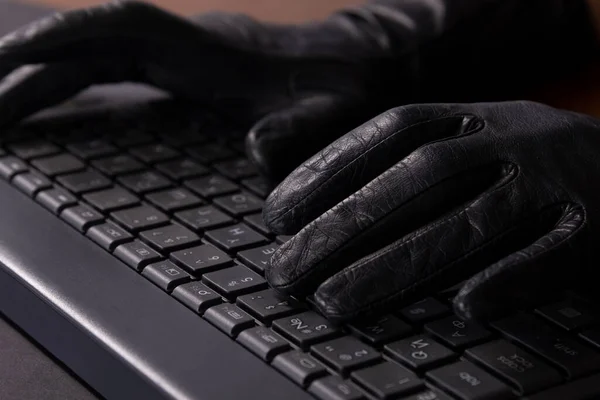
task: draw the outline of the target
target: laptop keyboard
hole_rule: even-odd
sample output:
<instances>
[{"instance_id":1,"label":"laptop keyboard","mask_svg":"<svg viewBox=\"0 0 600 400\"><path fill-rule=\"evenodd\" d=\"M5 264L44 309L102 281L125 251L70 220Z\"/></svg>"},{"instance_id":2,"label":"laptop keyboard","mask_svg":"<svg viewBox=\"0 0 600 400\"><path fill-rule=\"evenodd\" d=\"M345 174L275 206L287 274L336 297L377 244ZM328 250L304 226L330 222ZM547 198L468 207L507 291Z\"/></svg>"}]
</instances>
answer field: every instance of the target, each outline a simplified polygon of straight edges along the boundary
<instances>
[{"instance_id":1,"label":"laptop keyboard","mask_svg":"<svg viewBox=\"0 0 600 400\"><path fill-rule=\"evenodd\" d=\"M282 297L268 287L263 271L271 255L290 237L273 235L262 223L261 208L270 188L244 156L243 136L211 116L194 116L166 104L94 117L30 124L6 133L0 153L0 176L140 274L140 279L147 279L228 336L320 400L395 399L430 400L455 399L581 399L600 397L600 320L591 306L572 292L557 297L556 302L534 310L524 310L485 326L460 320L451 311L450 300L456 289L448 290L377 319L337 327L312 310L310 303Z\"/></svg>"}]
</instances>

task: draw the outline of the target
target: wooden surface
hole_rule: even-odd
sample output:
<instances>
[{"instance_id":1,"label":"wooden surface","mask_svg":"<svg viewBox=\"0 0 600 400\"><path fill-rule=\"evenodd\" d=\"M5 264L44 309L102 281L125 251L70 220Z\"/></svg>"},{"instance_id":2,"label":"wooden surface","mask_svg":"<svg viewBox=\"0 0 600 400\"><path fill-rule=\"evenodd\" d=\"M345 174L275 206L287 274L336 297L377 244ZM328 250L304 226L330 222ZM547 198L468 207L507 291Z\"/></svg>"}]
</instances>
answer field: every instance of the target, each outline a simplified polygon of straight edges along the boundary
<instances>
[{"instance_id":1,"label":"wooden surface","mask_svg":"<svg viewBox=\"0 0 600 400\"><path fill-rule=\"evenodd\" d=\"M360 4L364 0L150 0L157 5L183 15L187 15L214 10L241 12L246 13L263 20L286 22L299 22L312 19L322 18L334 10L344 6ZM590 65L588 69L577 76L570 77L559 82L552 82L538 94L535 94L535 100L541 101L554 106L586 113L600 117L600 65ZM60 8L78 8L102 3L105 1L93 0L25 0Z\"/></svg>"}]
</instances>

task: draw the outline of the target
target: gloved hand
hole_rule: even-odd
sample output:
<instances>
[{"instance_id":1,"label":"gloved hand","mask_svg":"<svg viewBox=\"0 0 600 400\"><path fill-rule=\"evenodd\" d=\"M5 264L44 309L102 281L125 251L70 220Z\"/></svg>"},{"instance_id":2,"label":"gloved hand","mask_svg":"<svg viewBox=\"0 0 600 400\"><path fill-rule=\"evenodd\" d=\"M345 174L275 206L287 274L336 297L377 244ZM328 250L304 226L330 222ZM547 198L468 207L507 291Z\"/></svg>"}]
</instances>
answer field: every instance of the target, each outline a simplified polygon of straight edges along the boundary
<instances>
[{"instance_id":1,"label":"gloved hand","mask_svg":"<svg viewBox=\"0 0 600 400\"><path fill-rule=\"evenodd\" d=\"M455 311L464 318L485 319L497 317L512 309L542 301L558 287L598 283L597 252L600 233L600 120L530 102L413 105L392 109L350 132L324 149L297 169L278 186L268 199L263 214L268 227L278 234L296 234L275 252L266 273L269 282L278 291L297 296L313 295L318 308L330 319L342 320L389 311L403 302L417 299L466 280L454 301Z\"/></svg>"},{"instance_id":2,"label":"gloved hand","mask_svg":"<svg viewBox=\"0 0 600 400\"><path fill-rule=\"evenodd\" d=\"M248 142L249 154L265 175L277 181L310 156L352 128L394 105L417 101L480 100L511 95L534 80L575 65L591 54L592 29L583 0L377 0L358 8L343 10L322 21L300 25L280 25L260 23L244 15L207 14L193 20L186 20L140 2L111 3L104 6L55 14L0 39L0 77L10 74L0 85L0 126L12 123L41 109L66 99L92 84L132 81L150 84L180 97L201 102L224 113L250 131ZM510 84L497 84L509 78Z\"/></svg>"}]
</instances>

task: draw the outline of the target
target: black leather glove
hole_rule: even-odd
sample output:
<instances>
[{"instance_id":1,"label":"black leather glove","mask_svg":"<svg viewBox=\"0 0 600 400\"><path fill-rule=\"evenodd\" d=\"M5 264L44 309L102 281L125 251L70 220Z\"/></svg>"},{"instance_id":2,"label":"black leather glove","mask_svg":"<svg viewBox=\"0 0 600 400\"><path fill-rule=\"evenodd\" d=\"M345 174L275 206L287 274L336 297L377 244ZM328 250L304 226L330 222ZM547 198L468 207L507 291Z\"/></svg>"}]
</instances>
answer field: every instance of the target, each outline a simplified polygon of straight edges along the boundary
<instances>
[{"instance_id":1,"label":"black leather glove","mask_svg":"<svg viewBox=\"0 0 600 400\"><path fill-rule=\"evenodd\" d=\"M277 181L314 153L359 124L392 106L418 101L467 101L517 96L515 91L525 88L532 80L572 67L591 54L592 30L583 0L376 0L362 7L340 11L323 21L299 25L280 25L260 23L244 15L208 14L191 21L172 15L152 6L137 2L113 3L103 6L57 14L32 24L0 40L0 78L26 63L0 84L0 126L12 123L34 112L68 98L91 84L133 81L150 84L183 98L199 101L226 114L251 132L248 139L249 155L266 175ZM508 78L509 84L496 84Z\"/></svg>"},{"instance_id":2,"label":"black leather glove","mask_svg":"<svg viewBox=\"0 0 600 400\"><path fill-rule=\"evenodd\" d=\"M403 302L414 300L467 280L453 301L456 312L464 318L486 319L499 316L508 310L542 301L558 287L598 285L597 246L600 235L600 120L530 102L412 105L394 109L377 117L334 142L297 169L277 187L268 199L264 211L267 226L279 234L296 234L275 253L267 272L268 281L277 290L296 296L313 295L318 308L330 319L342 320L389 311Z\"/></svg>"}]
</instances>

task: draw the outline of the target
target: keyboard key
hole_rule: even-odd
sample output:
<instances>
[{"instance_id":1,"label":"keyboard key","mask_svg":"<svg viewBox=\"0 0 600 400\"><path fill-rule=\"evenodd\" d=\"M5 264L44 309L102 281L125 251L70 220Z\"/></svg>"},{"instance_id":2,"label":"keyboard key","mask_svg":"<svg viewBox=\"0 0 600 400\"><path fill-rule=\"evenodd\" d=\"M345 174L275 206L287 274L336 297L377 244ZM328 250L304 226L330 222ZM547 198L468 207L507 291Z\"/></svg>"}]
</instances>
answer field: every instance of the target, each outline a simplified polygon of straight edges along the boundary
<instances>
[{"instance_id":1,"label":"keyboard key","mask_svg":"<svg viewBox=\"0 0 600 400\"><path fill-rule=\"evenodd\" d=\"M396 317L391 315L387 315L376 320L359 322L349 325L349 328L356 334L364 340L373 345L377 346L397 339L406 336L411 333L412 329L410 326Z\"/></svg>"},{"instance_id":2,"label":"keyboard key","mask_svg":"<svg viewBox=\"0 0 600 400\"><path fill-rule=\"evenodd\" d=\"M584 306L571 301L565 301L548 305L537 309L536 312L543 317L555 324L569 331L578 330L589 326L595 322L595 319L592 313Z\"/></svg>"},{"instance_id":3,"label":"keyboard key","mask_svg":"<svg viewBox=\"0 0 600 400\"><path fill-rule=\"evenodd\" d=\"M82 161L70 154L63 153L57 155L36 159L31 162L34 167L38 169L47 176L53 176L80 171L85 168L85 166Z\"/></svg>"},{"instance_id":4,"label":"keyboard key","mask_svg":"<svg viewBox=\"0 0 600 400\"><path fill-rule=\"evenodd\" d=\"M462 399L476 400L499 399L507 399L514 398L510 388L500 381L488 373L467 361L459 361L459 362L431 371L426 374L428 378L441 387Z\"/></svg>"},{"instance_id":5,"label":"keyboard key","mask_svg":"<svg viewBox=\"0 0 600 400\"><path fill-rule=\"evenodd\" d=\"M314 381L309 387L308 391L319 399L322 400L366 400L364 396L357 388L354 384L337 376L330 376Z\"/></svg>"},{"instance_id":6,"label":"keyboard key","mask_svg":"<svg viewBox=\"0 0 600 400\"><path fill-rule=\"evenodd\" d=\"M178 159L180 160L171 161L155 165L157 169L172 179L177 180L193 178L199 176L208 174L209 172L208 168L190 159Z\"/></svg>"},{"instance_id":7,"label":"keyboard key","mask_svg":"<svg viewBox=\"0 0 600 400\"><path fill-rule=\"evenodd\" d=\"M44 140L36 139L31 140L13 143L8 145L8 149L12 152L18 157L22 159L29 160L34 158L46 156L54 154L60 152L60 148L50 142Z\"/></svg>"},{"instance_id":8,"label":"keyboard key","mask_svg":"<svg viewBox=\"0 0 600 400\"><path fill-rule=\"evenodd\" d=\"M280 354L275 357L272 364L273 367L281 372L293 381L299 385L305 387L312 381L328 374L324 366L308 354L298 351L292 351L286 353Z\"/></svg>"},{"instance_id":9,"label":"keyboard key","mask_svg":"<svg viewBox=\"0 0 600 400\"><path fill-rule=\"evenodd\" d=\"M550 389L528 397L527 400L588 400L600 398L600 386L598 383L600 380L600 374L597 374L561 385L557 387Z\"/></svg>"},{"instance_id":10,"label":"keyboard key","mask_svg":"<svg viewBox=\"0 0 600 400\"><path fill-rule=\"evenodd\" d=\"M51 188L52 186L51 181L44 176L36 173L22 173L16 176L15 176L12 182L16 187L31 197L41 190Z\"/></svg>"},{"instance_id":11,"label":"keyboard key","mask_svg":"<svg viewBox=\"0 0 600 400\"><path fill-rule=\"evenodd\" d=\"M240 333L236 340L245 347L265 361L269 362L277 355L291 349L290 344L279 335L268 328L264 327L254 327Z\"/></svg>"},{"instance_id":12,"label":"keyboard key","mask_svg":"<svg viewBox=\"0 0 600 400\"><path fill-rule=\"evenodd\" d=\"M464 321L455 316L448 317L425 325L425 329L437 337L443 342L453 348L458 348L477 344L485 340L491 336L491 332L475 322L469 321Z\"/></svg>"},{"instance_id":13,"label":"keyboard key","mask_svg":"<svg viewBox=\"0 0 600 400\"><path fill-rule=\"evenodd\" d=\"M218 170L222 174L230 179L237 180L251 177L258 174L258 171L254 164L251 163L249 159L245 158L238 158L240 159L229 160L214 164L214 168Z\"/></svg>"},{"instance_id":14,"label":"keyboard key","mask_svg":"<svg viewBox=\"0 0 600 400\"><path fill-rule=\"evenodd\" d=\"M36 197L36 201L38 202L51 211L56 214L59 214L65 207L73 206L77 204L77 200L74 196L67 192L63 190L59 189L50 189L39 192Z\"/></svg>"},{"instance_id":15,"label":"keyboard key","mask_svg":"<svg viewBox=\"0 0 600 400\"><path fill-rule=\"evenodd\" d=\"M257 195L262 198L266 198L270 193L273 189L272 185L267 182L263 177L258 176L253 178L243 180L242 183L244 186Z\"/></svg>"},{"instance_id":16,"label":"keyboard key","mask_svg":"<svg viewBox=\"0 0 600 400\"><path fill-rule=\"evenodd\" d=\"M101 214L89 207L84 205L77 205L79 206L72 207L65 209L61 212L61 218L74 227L80 231L84 232L90 227L96 224L104 222L104 218Z\"/></svg>"},{"instance_id":17,"label":"keyboard key","mask_svg":"<svg viewBox=\"0 0 600 400\"><path fill-rule=\"evenodd\" d=\"M146 167L143 164L129 155L116 155L92 161L93 166L102 172L110 176L140 171Z\"/></svg>"},{"instance_id":18,"label":"keyboard key","mask_svg":"<svg viewBox=\"0 0 600 400\"><path fill-rule=\"evenodd\" d=\"M191 279L190 275L188 274L179 267L168 261L162 261L157 263L151 264L145 267L142 272L142 275L164 290L170 293L176 286L190 281Z\"/></svg>"},{"instance_id":19,"label":"keyboard key","mask_svg":"<svg viewBox=\"0 0 600 400\"><path fill-rule=\"evenodd\" d=\"M165 177L152 171L148 171L144 172L136 173L121 176L117 178L124 186L136 193L140 194L156 190L168 188L171 184Z\"/></svg>"},{"instance_id":20,"label":"keyboard key","mask_svg":"<svg viewBox=\"0 0 600 400\"><path fill-rule=\"evenodd\" d=\"M283 245L285 243L293 237L293 235L280 235L276 237L276 241L279 245Z\"/></svg>"},{"instance_id":21,"label":"keyboard key","mask_svg":"<svg viewBox=\"0 0 600 400\"><path fill-rule=\"evenodd\" d=\"M450 396L438 390L434 389L429 389L424 391L423 391L407 397L403 397L403 400L454 400Z\"/></svg>"},{"instance_id":22,"label":"keyboard key","mask_svg":"<svg viewBox=\"0 0 600 400\"><path fill-rule=\"evenodd\" d=\"M189 149L187 149L187 153L192 157L198 159L204 163L210 163L221 160L234 157L235 153L231 150L221 145L217 144L202 144L204 145L195 146Z\"/></svg>"},{"instance_id":23,"label":"keyboard key","mask_svg":"<svg viewBox=\"0 0 600 400\"><path fill-rule=\"evenodd\" d=\"M91 193L83 195L83 198L93 206L103 212L108 212L132 206L138 204L139 200L136 196L121 188L113 188L105 190Z\"/></svg>"},{"instance_id":24,"label":"keyboard key","mask_svg":"<svg viewBox=\"0 0 600 400\"><path fill-rule=\"evenodd\" d=\"M265 225L263 220L262 213L258 213L256 214L248 215L244 217L244 222L245 222L252 227L264 235L271 235L273 234Z\"/></svg>"},{"instance_id":25,"label":"keyboard key","mask_svg":"<svg viewBox=\"0 0 600 400\"><path fill-rule=\"evenodd\" d=\"M227 179L212 175L207 176L190 180L184 182L185 185L194 192L205 198L212 198L212 197L224 195L238 191L238 186Z\"/></svg>"},{"instance_id":26,"label":"keyboard key","mask_svg":"<svg viewBox=\"0 0 600 400\"><path fill-rule=\"evenodd\" d=\"M143 270L143 267L151 263L157 262L161 260L162 256L147 245L138 240L135 240L118 246L114 252L114 255L131 267L139 271Z\"/></svg>"},{"instance_id":27,"label":"keyboard key","mask_svg":"<svg viewBox=\"0 0 600 400\"><path fill-rule=\"evenodd\" d=\"M103 140L99 139L94 139L86 141L73 143L67 145L67 149L73 154L80 158L86 160L90 160L96 158L113 154L114 154L118 151L114 146L107 142Z\"/></svg>"},{"instance_id":28,"label":"keyboard key","mask_svg":"<svg viewBox=\"0 0 600 400\"><path fill-rule=\"evenodd\" d=\"M222 303L221 296L211 289L199 282L191 282L179 286L174 289L172 295L189 308L198 313L202 313L210 307Z\"/></svg>"},{"instance_id":29,"label":"keyboard key","mask_svg":"<svg viewBox=\"0 0 600 400\"><path fill-rule=\"evenodd\" d=\"M389 362L384 363L353 372L351 375L354 380L374 395L379 399L388 399L412 392L422 387L423 383L414 373L403 367L397 364Z\"/></svg>"},{"instance_id":30,"label":"keyboard key","mask_svg":"<svg viewBox=\"0 0 600 400\"><path fill-rule=\"evenodd\" d=\"M204 318L232 337L236 337L243 330L251 328L255 325L254 321L251 317L238 307L231 304L226 303L218 305L209 308L204 314Z\"/></svg>"},{"instance_id":31,"label":"keyboard key","mask_svg":"<svg viewBox=\"0 0 600 400\"><path fill-rule=\"evenodd\" d=\"M238 257L243 263L264 276L264 272L271 258L273 253L277 250L279 246L274 244L267 245L243 251L238 254Z\"/></svg>"},{"instance_id":32,"label":"keyboard key","mask_svg":"<svg viewBox=\"0 0 600 400\"><path fill-rule=\"evenodd\" d=\"M341 374L346 374L350 371L356 369L375 363L381 359L380 353L370 346L353 337L347 336L336 339L312 346L311 351L315 356Z\"/></svg>"},{"instance_id":33,"label":"keyboard key","mask_svg":"<svg viewBox=\"0 0 600 400\"><path fill-rule=\"evenodd\" d=\"M285 317L292 314L297 313L302 309L300 305L291 299L282 295L271 289L267 289L260 292L244 295L237 298L237 304L243 309L249 313L254 317L263 323L270 324L273 320Z\"/></svg>"},{"instance_id":34,"label":"keyboard key","mask_svg":"<svg viewBox=\"0 0 600 400\"><path fill-rule=\"evenodd\" d=\"M175 215L183 224L194 230L202 230L214 228L233 223L234 219L230 216L212 206L205 206L189 210L178 212Z\"/></svg>"},{"instance_id":35,"label":"keyboard key","mask_svg":"<svg viewBox=\"0 0 600 400\"><path fill-rule=\"evenodd\" d=\"M93 226L88 230L87 235L89 237L95 242L111 252L119 245L129 241L133 239L133 236L118 226L111 222L107 222L105 224Z\"/></svg>"},{"instance_id":36,"label":"keyboard key","mask_svg":"<svg viewBox=\"0 0 600 400\"><path fill-rule=\"evenodd\" d=\"M200 239L196 234L180 225L172 224L146 231L140 232L140 237L145 240L160 251L171 252L186 247L190 247L199 243Z\"/></svg>"},{"instance_id":37,"label":"keyboard key","mask_svg":"<svg viewBox=\"0 0 600 400\"><path fill-rule=\"evenodd\" d=\"M248 193L239 193L230 195L222 197L214 198L214 204L222 208L229 213L235 216L240 216L256 212L261 210L263 206L263 201L255 196Z\"/></svg>"},{"instance_id":38,"label":"keyboard key","mask_svg":"<svg viewBox=\"0 0 600 400\"><path fill-rule=\"evenodd\" d=\"M165 211L170 212L203 204L203 202L196 196L187 190L182 188L178 188L174 189L170 189L163 191L151 193L145 197L155 205Z\"/></svg>"},{"instance_id":39,"label":"keyboard key","mask_svg":"<svg viewBox=\"0 0 600 400\"><path fill-rule=\"evenodd\" d=\"M261 235L244 224L238 224L206 232L206 237L210 240L228 251L238 251L267 242L267 238Z\"/></svg>"},{"instance_id":40,"label":"keyboard key","mask_svg":"<svg viewBox=\"0 0 600 400\"><path fill-rule=\"evenodd\" d=\"M285 337L299 346L306 349L313 344L327 340L339 335L339 330L323 317L312 311L307 311L300 314L275 320L273 323L273 328Z\"/></svg>"},{"instance_id":41,"label":"keyboard key","mask_svg":"<svg viewBox=\"0 0 600 400\"><path fill-rule=\"evenodd\" d=\"M28 170L27 164L23 161L13 156L5 156L0 158L0 176L7 180L11 179L16 175L20 173L27 172Z\"/></svg>"},{"instance_id":42,"label":"keyboard key","mask_svg":"<svg viewBox=\"0 0 600 400\"><path fill-rule=\"evenodd\" d=\"M394 359L404 363L413 369L420 370L429 369L437 366L457 357L458 355L446 347L440 344L426 335L422 334L391 343L385 346L385 353Z\"/></svg>"},{"instance_id":43,"label":"keyboard key","mask_svg":"<svg viewBox=\"0 0 600 400\"><path fill-rule=\"evenodd\" d=\"M76 194L103 189L111 186L111 181L107 178L92 170L86 170L86 171L60 176L56 179L60 184L70 191Z\"/></svg>"},{"instance_id":44,"label":"keyboard key","mask_svg":"<svg viewBox=\"0 0 600 400\"><path fill-rule=\"evenodd\" d=\"M261 277L249 269L239 265L203 275L202 280L208 286L212 287L225 297L232 299L243 294L255 292L263 289L267 287L267 282Z\"/></svg>"},{"instance_id":45,"label":"keyboard key","mask_svg":"<svg viewBox=\"0 0 600 400\"><path fill-rule=\"evenodd\" d=\"M413 324L421 324L444 316L450 314L450 308L433 298L430 297L404 308L400 312L401 316Z\"/></svg>"},{"instance_id":46,"label":"keyboard key","mask_svg":"<svg viewBox=\"0 0 600 400\"><path fill-rule=\"evenodd\" d=\"M111 215L116 221L132 232L149 229L161 226L169 222L169 218L165 214L150 206L143 205L143 206L136 207L114 212Z\"/></svg>"},{"instance_id":47,"label":"keyboard key","mask_svg":"<svg viewBox=\"0 0 600 400\"><path fill-rule=\"evenodd\" d=\"M224 252L211 245L207 244L175 252L171 254L171 259L180 265L189 272L195 275L199 275L226 267L233 264L233 260Z\"/></svg>"},{"instance_id":48,"label":"keyboard key","mask_svg":"<svg viewBox=\"0 0 600 400\"><path fill-rule=\"evenodd\" d=\"M469 357L485 366L510 383L517 388L520 394L528 394L539 391L557 384L562 381L560 374L555 370L543 362L538 358L519 348L513 344L503 340L498 340L467 350L466 353Z\"/></svg>"},{"instance_id":49,"label":"keyboard key","mask_svg":"<svg viewBox=\"0 0 600 400\"><path fill-rule=\"evenodd\" d=\"M600 354L593 349L580 343L566 333L550 326L537 319L531 314L520 313L513 316L492 323L492 326L511 339L540 355L565 372L569 378L573 378L596 371L600 369Z\"/></svg>"},{"instance_id":50,"label":"keyboard key","mask_svg":"<svg viewBox=\"0 0 600 400\"><path fill-rule=\"evenodd\" d=\"M162 144L157 143L133 148L129 149L130 153L139 159L147 163L155 163L172 159L180 155L176 150Z\"/></svg>"}]
</instances>

